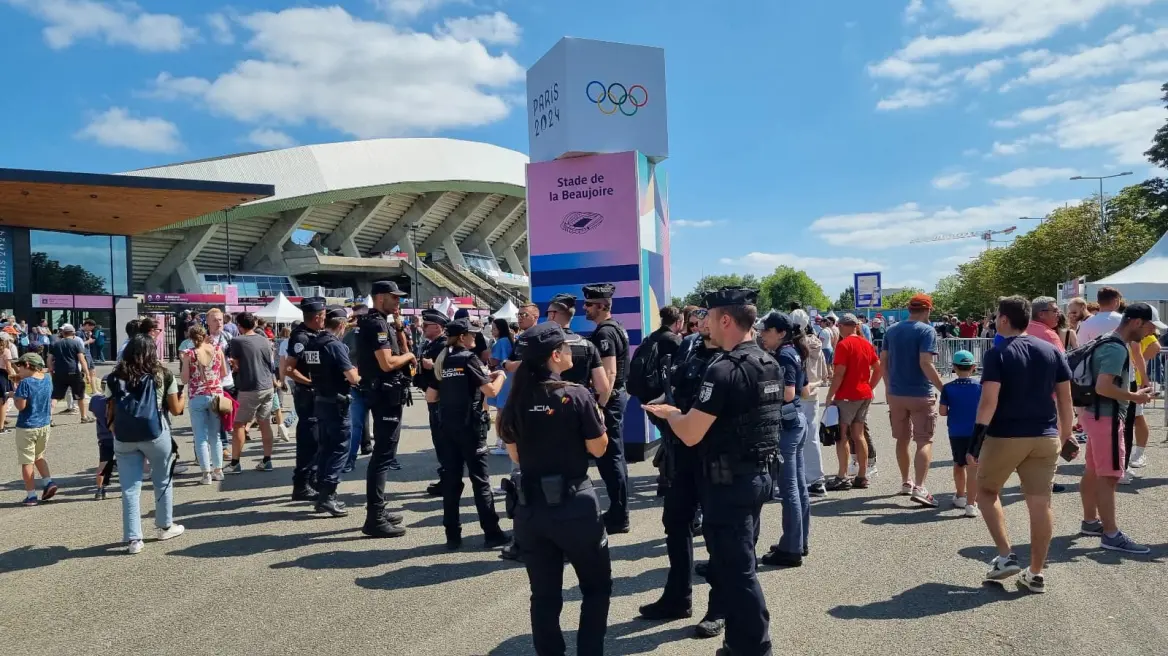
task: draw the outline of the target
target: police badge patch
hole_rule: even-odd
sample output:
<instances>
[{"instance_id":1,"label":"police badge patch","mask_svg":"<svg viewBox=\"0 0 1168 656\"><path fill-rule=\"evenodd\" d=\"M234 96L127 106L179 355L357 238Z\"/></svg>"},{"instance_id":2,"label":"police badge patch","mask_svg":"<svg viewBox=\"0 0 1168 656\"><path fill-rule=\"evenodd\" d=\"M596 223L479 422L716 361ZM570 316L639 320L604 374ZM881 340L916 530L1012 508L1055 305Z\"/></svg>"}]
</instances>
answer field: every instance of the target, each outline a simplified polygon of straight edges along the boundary
<instances>
[{"instance_id":1,"label":"police badge patch","mask_svg":"<svg viewBox=\"0 0 1168 656\"><path fill-rule=\"evenodd\" d=\"M699 395L699 400L702 402L706 402L711 398L713 389L713 382L706 382L702 384Z\"/></svg>"},{"instance_id":2,"label":"police badge patch","mask_svg":"<svg viewBox=\"0 0 1168 656\"><path fill-rule=\"evenodd\" d=\"M379 343L383 343L387 341L388 339L388 334L379 332L378 334L377 332L377 339Z\"/></svg>"},{"instance_id":3,"label":"police badge patch","mask_svg":"<svg viewBox=\"0 0 1168 656\"><path fill-rule=\"evenodd\" d=\"M302 343L298 343L293 346L293 351L295 354L299 354L304 350L304 346Z\"/></svg>"},{"instance_id":4,"label":"police badge patch","mask_svg":"<svg viewBox=\"0 0 1168 656\"><path fill-rule=\"evenodd\" d=\"M610 349L611 347L609 340L605 339L602 339L600 345L601 349L606 351Z\"/></svg>"}]
</instances>

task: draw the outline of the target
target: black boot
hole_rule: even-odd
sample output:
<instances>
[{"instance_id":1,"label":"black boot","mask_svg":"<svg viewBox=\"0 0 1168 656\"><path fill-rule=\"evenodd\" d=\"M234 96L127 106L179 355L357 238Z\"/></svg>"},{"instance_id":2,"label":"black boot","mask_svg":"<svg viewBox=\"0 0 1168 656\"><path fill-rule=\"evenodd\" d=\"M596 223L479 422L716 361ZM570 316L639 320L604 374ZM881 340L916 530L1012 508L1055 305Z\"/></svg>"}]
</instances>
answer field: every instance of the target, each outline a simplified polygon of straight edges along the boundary
<instances>
[{"instance_id":1,"label":"black boot","mask_svg":"<svg viewBox=\"0 0 1168 656\"><path fill-rule=\"evenodd\" d=\"M432 483L426 487L426 491L429 496L438 497L442 497L441 485L441 481Z\"/></svg>"},{"instance_id":2,"label":"black boot","mask_svg":"<svg viewBox=\"0 0 1168 656\"><path fill-rule=\"evenodd\" d=\"M362 528L362 533L368 537L379 538L392 538L404 536L406 533L406 529L400 526L396 526L386 519L384 514L379 513L375 516L368 516L365 523Z\"/></svg>"},{"instance_id":3,"label":"black boot","mask_svg":"<svg viewBox=\"0 0 1168 656\"><path fill-rule=\"evenodd\" d=\"M725 618L711 617L708 613L695 627L694 632L695 637L700 638L710 638L718 636L724 631L725 625Z\"/></svg>"},{"instance_id":4,"label":"black boot","mask_svg":"<svg viewBox=\"0 0 1168 656\"><path fill-rule=\"evenodd\" d=\"M507 560L518 561L522 560L521 554L518 543L513 541L513 542L500 551L499 558Z\"/></svg>"},{"instance_id":5,"label":"black boot","mask_svg":"<svg viewBox=\"0 0 1168 656\"><path fill-rule=\"evenodd\" d=\"M639 614L642 619L651 620L663 620L684 619L692 617L692 607L678 603L662 599L639 607Z\"/></svg>"},{"instance_id":6,"label":"black boot","mask_svg":"<svg viewBox=\"0 0 1168 656\"><path fill-rule=\"evenodd\" d=\"M320 512L327 513L333 517L342 517L347 516L348 512L345 508L344 504L336 499L335 495L328 495L318 500L315 507L315 512Z\"/></svg>"},{"instance_id":7,"label":"black boot","mask_svg":"<svg viewBox=\"0 0 1168 656\"><path fill-rule=\"evenodd\" d=\"M446 548L449 550L456 550L460 548L462 543L461 533L461 529L446 529Z\"/></svg>"},{"instance_id":8,"label":"black boot","mask_svg":"<svg viewBox=\"0 0 1168 656\"><path fill-rule=\"evenodd\" d=\"M510 537L500 529L495 532L486 534L484 538L484 549L492 549L507 545L510 541Z\"/></svg>"},{"instance_id":9,"label":"black boot","mask_svg":"<svg viewBox=\"0 0 1168 656\"><path fill-rule=\"evenodd\" d=\"M319 494L312 486L305 484L294 488L292 495L292 500L302 502L318 502Z\"/></svg>"},{"instance_id":10,"label":"black boot","mask_svg":"<svg viewBox=\"0 0 1168 656\"><path fill-rule=\"evenodd\" d=\"M784 567L800 567L802 564L802 558L801 554L793 554L777 550L773 549L759 559L761 563L769 566Z\"/></svg>"},{"instance_id":11,"label":"black boot","mask_svg":"<svg viewBox=\"0 0 1168 656\"><path fill-rule=\"evenodd\" d=\"M381 517L390 524L396 526L402 524L404 520L403 514L391 512L387 510L383 510Z\"/></svg>"}]
</instances>

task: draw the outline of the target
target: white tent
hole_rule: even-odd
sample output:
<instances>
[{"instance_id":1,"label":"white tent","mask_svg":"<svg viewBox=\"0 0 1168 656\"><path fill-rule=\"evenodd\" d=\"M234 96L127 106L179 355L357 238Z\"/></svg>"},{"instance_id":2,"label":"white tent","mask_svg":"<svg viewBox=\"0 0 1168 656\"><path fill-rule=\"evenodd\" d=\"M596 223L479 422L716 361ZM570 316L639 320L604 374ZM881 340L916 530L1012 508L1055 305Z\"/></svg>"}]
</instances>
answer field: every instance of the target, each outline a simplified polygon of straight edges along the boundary
<instances>
[{"instance_id":1,"label":"white tent","mask_svg":"<svg viewBox=\"0 0 1168 656\"><path fill-rule=\"evenodd\" d=\"M256 317L262 318L269 322L287 324L303 320L303 312L289 301L282 292L277 297L270 302L267 306L255 313Z\"/></svg>"},{"instance_id":2,"label":"white tent","mask_svg":"<svg viewBox=\"0 0 1168 656\"><path fill-rule=\"evenodd\" d=\"M1168 233L1147 252L1136 261L1124 269L1102 279L1088 283L1086 287L1086 297L1093 300L1098 289L1103 286L1110 286L1118 289L1126 301L1131 302L1141 301L1150 303L1168 301Z\"/></svg>"},{"instance_id":3,"label":"white tent","mask_svg":"<svg viewBox=\"0 0 1168 656\"><path fill-rule=\"evenodd\" d=\"M450 298L444 298L432 305L432 309L436 310L449 317L453 317L456 309Z\"/></svg>"},{"instance_id":4,"label":"white tent","mask_svg":"<svg viewBox=\"0 0 1168 656\"><path fill-rule=\"evenodd\" d=\"M500 308L493 313L493 317L505 319L509 322L513 321L517 321L518 308L513 304L511 300L507 300L507 302Z\"/></svg>"}]
</instances>

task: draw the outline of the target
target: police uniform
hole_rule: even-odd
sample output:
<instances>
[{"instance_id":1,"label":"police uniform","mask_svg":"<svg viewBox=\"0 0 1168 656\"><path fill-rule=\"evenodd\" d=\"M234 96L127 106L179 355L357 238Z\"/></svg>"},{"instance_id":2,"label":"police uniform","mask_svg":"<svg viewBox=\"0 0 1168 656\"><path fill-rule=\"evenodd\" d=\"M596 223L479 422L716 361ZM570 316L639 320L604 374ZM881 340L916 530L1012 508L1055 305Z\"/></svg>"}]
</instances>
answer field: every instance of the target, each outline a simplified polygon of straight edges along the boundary
<instances>
[{"instance_id":1,"label":"police uniform","mask_svg":"<svg viewBox=\"0 0 1168 656\"><path fill-rule=\"evenodd\" d=\"M716 417L701 442L706 444L703 455L702 506L705 513L703 531L710 556L709 571L712 603L726 614L725 646L731 654L749 656L771 653L769 614L756 573L755 550L762 506L771 496L770 462L776 457L782 409L782 373L777 361L750 340L732 347L707 367L693 409ZM740 288L725 288L705 294L704 304L710 309L754 303L758 291Z\"/></svg>"},{"instance_id":2,"label":"police uniform","mask_svg":"<svg viewBox=\"0 0 1168 656\"><path fill-rule=\"evenodd\" d=\"M606 431L609 439L606 454L596 460L597 469L606 486L609 499L609 508L605 515L605 523L610 533L627 532L629 522L628 499L628 471L623 451L622 430L624 409L628 398L625 387L628 364L629 342L627 333L620 323L610 318L597 324L589 339L596 347L601 357L616 357L616 375L610 397L604 409ZM586 301L611 299L616 289L612 283L585 285L583 291Z\"/></svg>"},{"instance_id":3,"label":"police uniform","mask_svg":"<svg viewBox=\"0 0 1168 656\"><path fill-rule=\"evenodd\" d=\"M348 455L350 422L349 417L351 386L344 373L355 368L349 357L348 348L330 331L322 330L313 337L301 355L313 380L314 410L316 421L318 492L316 511L339 517L347 514L343 503L336 500L336 490ZM327 311L326 320L346 316L345 308L334 308Z\"/></svg>"},{"instance_id":4,"label":"police uniform","mask_svg":"<svg viewBox=\"0 0 1168 656\"><path fill-rule=\"evenodd\" d=\"M517 434L503 434L503 441L515 445L522 474L514 524L531 586L530 613L535 651L539 655L565 654L565 645L559 621L562 606L563 566L565 555L577 574L582 598L576 652L582 656L602 655L612 586L611 567L606 530L599 514L599 501L588 477L589 455L585 443L606 433L593 395L582 386L562 382L541 365L565 342L562 330L555 323L542 323L524 332L517 341L522 350L525 368L534 367L533 375L546 384L533 385L527 398L510 397L522 417Z\"/></svg>"},{"instance_id":5,"label":"police uniform","mask_svg":"<svg viewBox=\"0 0 1168 656\"><path fill-rule=\"evenodd\" d=\"M400 342L398 332L390 327L386 315L374 307L357 323L357 364L361 379L360 392L373 415L374 427L374 450L367 466L367 515L364 529L367 535L378 537L387 524L383 521L386 505L385 487L388 470L401 467L396 464L396 451L400 435L404 396L410 393L407 376L408 368L401 367L388 372L382 371L376 356L378 351L387 350L396 357L405 353L405 344ZM390 294L398 297L405 296L393 281L377 281L372 285L372 295Z\"/></svg>"},{"instance_id":6,"label":"police uniform","mask_svg":"<svg viewBox=\"0 0 1168 656\"><path fill-rule=\"evenodd\" d=\"M692 612L692 591L691 572L694 568L693 527L695 517L700 512L704 443L691 447L685 446L667 427L663 429L665 456L663 471L669 482L665 490L662 520L666 537L666 548L670 566L664 590L660 599L639 609L643 618L653 620L676 619L690 617ZM707 345L699 333L684 339L670 374L671 395L674 404L681 412L688 412L697 401L706 369L721 351L715 347ZM695 630L698 637L714 637L722 632L726 615L717 605L715 595L711 592L708 610Z\"/></svg>"},{"instance_id":7,"label":"police uniform","mask_svg":"<svg viewBox=\"0 0 1168 656\"><path fill-rule=\"evenodd\" d=\"M294 382L293 393L294 408L297 416L295 467L293 471L293 500L316 500L317 492L315 488L317 473L317 444L313 386ZM296 359L295 369L306 377L310 377L308 364L302 356L306 348L317 333L307 327L303 322L292 329L288 343L288 356ZM300 305L300 309L307 315L325 311L325 299L319 297L305 298Z\"/></svg>"},{"instance_id":8,"label":"police uniform","mask_svg":"<svg viewBox=\"0 0 1168 656\"><path fill-rule=\"evenodd\" d=\"M415 378L415 385L424 391L438 388L437 363L439 356L445 351L447 342L444 330L449 322L447 316L434 310L424 310L422 314L422 322L427 323L432 323L443 327L443 333L423 345L421 351L423 359L427 359L434 363L434 369L429 369L419 366ZM427 402L429 426L436 457L439 463L437 473L441 478L442 470L442 461L439 436L440 423L439 402ZM427 488L427 492L434 496L442 496L440 481L432 484Z\"/></svg>"},{"instance_id":9,"label":"police uniform","mask_svg":"<svg viewBox=\"0 0 1168 656\"><path fill-rule=\"evenodd\" d=\"M595 392L592 380L592 370L603 367L599 352L594 344L569 328L562 328L565 338L572 352L572 368L562 374L562 379L586 387L591 391ZM551 299L550 303L566 308L574 308L577 300L576 296L562 292Z\"/></svg>"},{"instance_id":10,"label":"police uniform","mask_svg":"<svg viewBox=\"0 0 1168 656\"><path fill-rule=\"evenodd\" d=\"M489 420L484 405L484 395L480 388L491 380L488 369L474 353L460 346L451 346L437 373L440 411L439 452L442 458L443 525L445 529L448 549L461 546L461 528L459 508L463 485L462 476L464 465L469 476L481 527L484 533L487 547L503 546L509 538L500 530L488 473L486 439ZM446 328L448 337L459 337L473 332L469 320L464 318L451 321Z\"/></svg>"}]
</instances>

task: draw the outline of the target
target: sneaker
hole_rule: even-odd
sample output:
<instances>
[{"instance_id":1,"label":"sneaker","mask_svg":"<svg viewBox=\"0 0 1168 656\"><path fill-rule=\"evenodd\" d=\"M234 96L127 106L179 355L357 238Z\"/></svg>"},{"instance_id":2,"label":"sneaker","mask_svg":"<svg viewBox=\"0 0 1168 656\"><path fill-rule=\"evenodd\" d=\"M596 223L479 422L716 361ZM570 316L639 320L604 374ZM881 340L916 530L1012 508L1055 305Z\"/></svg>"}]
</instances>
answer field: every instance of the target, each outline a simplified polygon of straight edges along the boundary
<instances>
[{"instance_id":1,"label":"sneaker","mask_svg":"<svg viewBox=\"0 0 1168 656\"><path fill-rule=\"evenodd\" d=\"M808 493L810 497L819 498L827 497L827 490L824 482L817 482L808 486Z\"/></svg>"},{"instance_id":2,"label":"sneaker","mask_svg":"<svg viewBox=\"0 0 1168 656\"><path fill-rule=\"evenodd\" d=\"M8 434L12 434L14 432L12 428L5 427L5 428L0 429L0 435Z\"/></svg>"},{"instance_id":3,"label":"sneaker","mask_svg":"<svg viewBox=\"0 0 1168 656\"><path fill-rule=\"evenodd\" d=\"M199 481L199 485L208 485L212 484L212 478L210 472L203 472L203 473Z\"/></svg>"},{"instance_id":4,"label":"sneaker","mask_svg":"<svg viewBox=\"0 0 1168 656\"><path fill-rule=\"evenodd\" d=\"M854 456L850 459L848 468L847 473L849 477L853 477L857 475L859 470L857 461Z\"/></svg>"},{"instance_id":5,"label":"sneaker","mask_svg":"<svg viewBox=\"0 0 1168 656\"><path fill-rule=\"evenodd\" d=\"M1095 520L1091 521L1081 521L1081 525L1079 535L1089 537L1102 537L1104 532L1101 520Z\"/></svg>"},{"instance_id":6,"label":"sneaker","mask_svg":"<svg viewBox=\"0 0 1168 656\"><path fill-rule=\"evenodd\" d=\"M692 607L688 605L680 603L672 603L665 599L660 599L656 601L639 607L638 611L640 619L651 620L667 620L686 619L692 617Z\"/></svg>"},{"instance_id":7,"label":"sneaker","mask_svg":"<svg viewBox=\"0 0 1168 656\"><path fill-rule=\"evenodd\" d=\"M165 529L158 529L158 541L164 541L169 540L181 536L185 531L184 525L179 524L172 524L171 526Z\"/></svg>"},{"instance_id":8,"label":"sneaker","mask_svg":"<svg viewBox=\"0 0 1168 656\"><path fill-rule=\"evenodd\" d=\"M48 482L44 488L41 497L41 501L47 501L53 498L57 494L59 487L53 482Z\"/></svg>"},{"instance_id":9,"label":"sneaker","mask_svg":"<svg viewBox=\"0 0 1168 656\"><path fill-rule=\"evenodd\" d=\"M915 490L914 484L910 482L906 482L902 484L900 490L899 495L904 496L909 496L913 494Z\"/></svg>"},{"instance_id":10,"label":"sneaker","mask_svg":"<svg viewBox=\"0 0 1168 656\"><path fill-rule=\"evenodd\" d=\"M700 621L695 627L694 633L695 637L703 639L716 637L724 632L725 624L725 619L721 618L712 618L707 616Z\"/></svg>"},{"instance_id":11,"label":"sneaker","mask_svg":"<svg viewBox=\"0 0 1168 656\"><path fill-rule=\"evenodd\" d=\"M1142 454L1139 457L1131 460L1130 465L1131 468L1144 468L1147 464L1146 455Z\"/></svg>"},{"instance_id":12,"label":"sneaker","mask_svg":"<svg viewBox=\"0 0 1168 656\"><path fill-rule=\"evenodd\" d=\"M1032 592L1041 594L1045 592L1045 584L1043 574L1032 574L1029 569L1025 569L1016 581L1016 585L1025 588Z\"/></svg>"},{"instance_id":13,"label":"sneaker","mask_svg":"<svg viewBox=\"0 0 1168 656\"><path fill-rule=\"evenodd\" d=\"M977 518L981 516L980 510L976 504L967 504L964 509L964 516L968 518Z\"/></svg>"},{"instance_id":14,"label":"sneaker","mask_svg":"<svg viewBox=\"0 0 1168 656\"><path fill-rule=\"evenodd\" d=\"M142 540L133 540L129 542L127 549L127 553L131 555L139 554L143 550L144 544Z\"/></svg>"},{"instance_id":15,"label":"sneaker","mask_svg":"<svg viewBox=\"0 0 1168 656\"><path fill-rule=\"evenodd\" d=\"M179 463L174 466L173 471L173 475L178 475L185 474L189 470L189 466L184 464Z\"/></svg>"},{"instance_id":16,"label":"sneaker","mask_svg":"<svg viewBox=\"0 0 1168 656\"><path fill-rule=\"evenodd\" d=\"M910 495L910 500L922 506L934 508L938 507L938 503L925 487L921 486L922 487L915 487Z\"/></svg>"},{"instance_id":17,"label":"sneaker","mask_svg":"<svg viewBox=\"0 0 1168 656\"><path fill-rule=\"evenodd\" d=\"M227 464L223 469L224 474L241 474L243 470L241 464L237 463L233 464Z\"/></svg>"},{"instance_id":18,"label":"sneaker","mask_svg":"<svg viewBox=\"0 0 1168 656\"><path fill-rule=\"evenodd\" d=\"M996 556L991 562L991 569L985 574L985 581L1001 581L1017 574L1021 571L1016 555L1011 553L1006 556Z\"/></svg>"},{"instance_id":19,"label":"sneaker","mask_svg":"<svg viewBox=\"0 0 1168 656\"><path fill-rule=\"evenodd\" d=\"M869 478L876 476L879 472L877 465L877 459L875 457L868 459L868 467L867 472Z\"/></svg>"},{"instance_id":20,"label":"sneaker","mask_svg":"<svg viewBox=\"0 0 1168 656\"><path fill-rule=\"evenodd\" d=\"M1058 483L1052 483L1052 493L1061 493L1066 491L1066 486L1062 484Z\"/></svg>"},{"instance_id":21,"label":"sneaker","mask_svg":"<svg viewBox=\"0 0 1168 656\"><path fill-rule=\"evenodd\" d=\"M107 497L106 489L103 486L96 491L94 496L94 500L105 500Z\"/></svg>"},{"instance_id":22,"label":"sneaker","mask_svg":"<svg viewBox=\"0 0 1168 656\"><path fill-rule=\"evenodd\" d=\"M67 408L59 414L77 414L79 410L75 407L73 408Z\"/></svg>"},{"instance_id":23,"label":"sneaker","mask_svg":"<svg viewBox=\"0 0 1168 656\"><path fill-rule=\"evenodd\" d=\"M351 473L355 468L355 462L351 460L347 461L342 469L343 474Z\"/></svg>"},{"instance_id":24,"label":"sneaker","mask_svg":"<svg viewBox=\"0 0 1168 656\"><path fill-rule=\"evenodd\" d=\"M1101 541L1101 546L1105 549L1134 554L1149 554L1150 548L1145 545L1140 544L1133 541L1121 531L1113 537L1103 535Z\"/></svg>"},{"instance_id":25,"label":"sneaker","mask_svg":"<svg viewBox=\"0 0 1168 656\"><path fill-rule=\"evenodd\" d=\"M1078 444L1086 444L1088 440L1086 432L1078 432L1080 433L1075 433L1074 438Z\"/></svg>"},{"instance_id":26,"label":"sneaker","mask_svg":"<svg viewBox=\"0 0 1168 656\"><path fill-rule=\"evenodd\" d=\"M954 508L963 509L968 506L967 497L963 496L958 496L953 498L952 504Z\"/></svg>"},{"instance_id":27,"label":"sneaker","mask_svg":"<svg viewBox=\"0 0 1168 656\"><path fill-rule=\"evenodd\" d=\"M505 456L509 455L507 449L503 447L494 447L489 450L489 454L496 456Z\"/></svg>"},{"instance_id":28,"label":"sneaker","mask_svg":"<svg viewBox=\"0 0 1168 656\"><path fill-rule=\"evenodd\" d=\"M391 470L397 471L402 469L402 466L396 458L394 458L389 460L385 465Z\"/></svg>"},{"instance_id":29,"label":"sneaker","mask_svg":"<svg viewBox=\"0 0 1168 656\"><path fill-rule=\"evenodd\" d=\"M211 472L211 481L224 481L224 475L222 470L220 470Z\"/></svg>"},{"instance_id":30,"label":"sneaker","mask_svg":"<svg viewBox=\"0 0 1168 656\"><path fill-rule=\"evenodd\" d=\"M39 501L37 496L33 493L25 498L22 503L23 506L30 507L38 505Z\"/></svg>"},{"instance_id":31,"label":"sneaker","mask_svg":"<svg viewBox=\"0 0 1168 656\"><path fill-rule=\"evenodd\" d=\"M1133 471L1130 469L1126 469L1123 476L1119 479L1118 483L1122 485L1129 485L1134 481Z\"/></svg>"},{"instance_id":32,"label":"sneaker","mask_svg":"<svg viewBox=\"0 0 1168 656\"><path fill-rule=\"evenodd\" d=\"M255 467L255 471L266 472L270 472L274 470L274 466L270 460L262 461Z\"/></svg>"}]
</instances>

